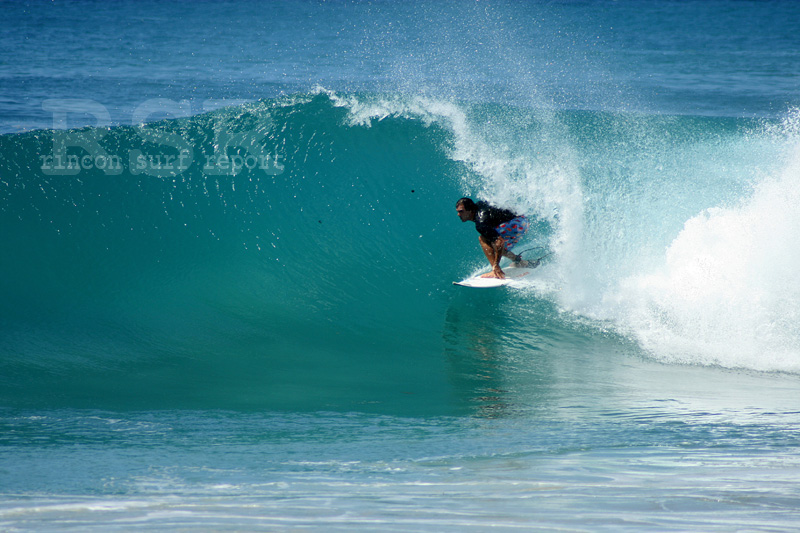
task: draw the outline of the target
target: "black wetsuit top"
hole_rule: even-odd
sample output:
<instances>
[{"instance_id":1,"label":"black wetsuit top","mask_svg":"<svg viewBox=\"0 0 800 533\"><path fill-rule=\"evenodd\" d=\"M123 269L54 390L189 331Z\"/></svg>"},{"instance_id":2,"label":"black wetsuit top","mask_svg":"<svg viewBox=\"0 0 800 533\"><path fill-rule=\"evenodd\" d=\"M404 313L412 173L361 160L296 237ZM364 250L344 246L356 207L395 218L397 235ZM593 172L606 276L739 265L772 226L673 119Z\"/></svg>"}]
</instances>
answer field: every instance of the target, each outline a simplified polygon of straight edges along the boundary
<instances>
[{"instance_id":1,"label":"black wetsuit top","mask_svg":"<svg viewBox=\"0 0 800 533\"><path fill-rule=\"evenodd\" d=\"M511 211L492 206L482 200L476 203L477 210L474 219L477 231L492 243L500 236L496 230L499 225L509 221L518 216Z\"/></svg>"}]
</instances>

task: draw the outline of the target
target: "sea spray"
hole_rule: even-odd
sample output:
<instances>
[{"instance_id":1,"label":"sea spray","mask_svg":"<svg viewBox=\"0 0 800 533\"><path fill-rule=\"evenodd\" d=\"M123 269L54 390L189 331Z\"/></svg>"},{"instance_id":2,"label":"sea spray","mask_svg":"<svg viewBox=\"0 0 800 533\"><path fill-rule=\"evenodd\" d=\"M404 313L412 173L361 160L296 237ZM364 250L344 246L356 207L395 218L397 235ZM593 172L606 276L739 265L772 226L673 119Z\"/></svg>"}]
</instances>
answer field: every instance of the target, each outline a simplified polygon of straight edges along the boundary
<instances>
[{"instance_id":1,"label":"sea spray","mask_svg":"<svg viewBox=\"0 0 800 533\"><path fill-rule=\"evenodd\" d=\"M529 216L536 226L526 242L539 245L553 252L552 262L561 257L571 257L582 232L583 201L577 155L567 128L556 114L546 109L526 109L494 105L472 105L428 97L369 97L350 95L344 96L320 89L330 96L335 105L348 108L349 123L366 127L390 117L402 118L440 126L451 135L443 147L452 161L463 163L459 179L462 194L489 201ZM551 274L564 271L550 269Z\"/></svg>"}]
</instances>

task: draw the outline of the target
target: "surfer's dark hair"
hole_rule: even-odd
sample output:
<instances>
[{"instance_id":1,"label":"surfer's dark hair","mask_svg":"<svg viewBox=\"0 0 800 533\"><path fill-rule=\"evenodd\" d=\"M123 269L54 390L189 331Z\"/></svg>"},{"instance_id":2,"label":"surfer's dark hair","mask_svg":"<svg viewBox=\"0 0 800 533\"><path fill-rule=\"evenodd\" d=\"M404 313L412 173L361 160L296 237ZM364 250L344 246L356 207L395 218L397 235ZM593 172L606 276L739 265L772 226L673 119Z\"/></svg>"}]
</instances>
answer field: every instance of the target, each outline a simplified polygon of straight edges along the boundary
<instances>
[{"instance_id":1,"label":"surfer's dark hair","mask_svg":"<svg viewBox=\"0 0 800 533\"><path fill-rule=\"evenodd\" d=\"M476 211L477 209L476 205L471 198L467 197L463 197L458 200L456 204L456 209L460 206L464 207L465 210L472 212Z\"/></svg>"}]
</instances>

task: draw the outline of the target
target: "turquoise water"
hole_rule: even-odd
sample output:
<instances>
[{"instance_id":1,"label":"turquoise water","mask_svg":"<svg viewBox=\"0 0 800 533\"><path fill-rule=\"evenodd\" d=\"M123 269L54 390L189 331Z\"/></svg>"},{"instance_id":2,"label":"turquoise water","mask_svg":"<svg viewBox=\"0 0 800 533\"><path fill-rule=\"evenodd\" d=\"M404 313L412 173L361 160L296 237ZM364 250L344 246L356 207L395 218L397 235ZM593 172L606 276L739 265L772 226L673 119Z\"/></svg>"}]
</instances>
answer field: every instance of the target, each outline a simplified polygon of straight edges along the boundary
<instances>
[{"instance_id":1,"label":"turquoise water","mask_svg":"<svg viewBox=\"0 0 800 533\"><path fill-rule=\"evenodd\" d=\"M794 274L800 248L799 8L794 2L435 3L68 3L8 2L0 101L0 308L0 528L11 530L369 530L390 531L577 530L791 530L798 517L800 286ZM485 267L474 230L456 219L454 202L467 194L527 212L534 225L520 248L553 252L531 281L520 289L468 290L451 284Z\"/></svg>"}]
</instances>

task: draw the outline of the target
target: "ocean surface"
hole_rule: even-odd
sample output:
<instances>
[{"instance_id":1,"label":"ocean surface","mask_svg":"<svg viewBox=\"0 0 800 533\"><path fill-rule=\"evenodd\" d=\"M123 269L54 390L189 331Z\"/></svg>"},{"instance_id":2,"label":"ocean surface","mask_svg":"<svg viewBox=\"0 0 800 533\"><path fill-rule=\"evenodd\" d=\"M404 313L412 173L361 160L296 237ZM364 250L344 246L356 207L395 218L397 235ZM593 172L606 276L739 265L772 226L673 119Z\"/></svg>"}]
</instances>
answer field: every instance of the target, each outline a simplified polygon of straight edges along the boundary
<instances>
[{"instance_id":1,"label":"ocean surface","mask_svg":"<svg viewBox=\"0 0 800 533\"><path fill-rule=\"evenodd\" d=\"M800 3L787 1L417 1L5 1L0 6L0 531L794 531L800 519L800 20ZM527 214L533 226L519 248L530 258L551 254L522 287L478 290L451 285L487 267L472 224L460 224L453 205L460 196L484 199Z\"/></svg>"}]
</instances>

